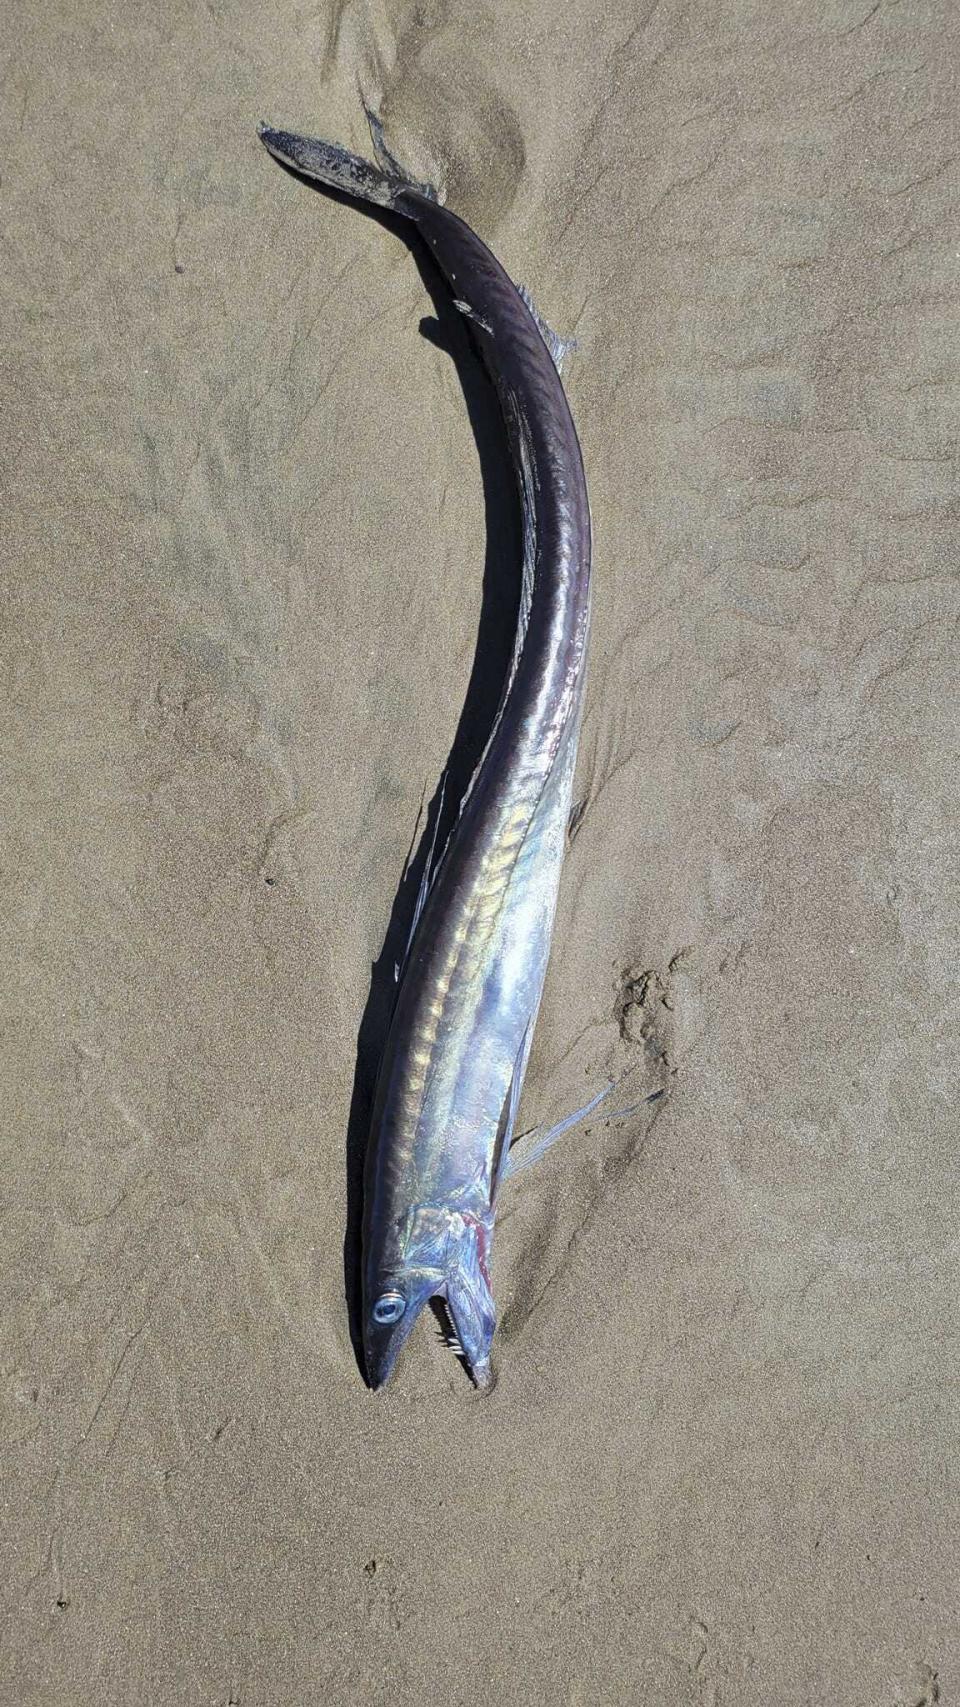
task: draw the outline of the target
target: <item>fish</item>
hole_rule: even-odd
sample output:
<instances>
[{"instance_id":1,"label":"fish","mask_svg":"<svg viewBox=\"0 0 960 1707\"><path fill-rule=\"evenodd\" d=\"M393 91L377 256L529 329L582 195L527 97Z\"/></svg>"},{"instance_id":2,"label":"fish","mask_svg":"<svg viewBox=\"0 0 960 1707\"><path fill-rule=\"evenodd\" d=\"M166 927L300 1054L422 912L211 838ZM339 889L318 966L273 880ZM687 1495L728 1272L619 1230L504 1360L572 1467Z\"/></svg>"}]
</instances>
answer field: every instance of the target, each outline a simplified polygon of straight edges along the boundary
<instances>
[{"instance_id":1,"label":"fish","mask_svg":"<svg viewBox=\"0 0 960 1707\"><path fill-rule=\"evenodd\" d=\"M392 211L409 223L443 275L495 389L517 485L522 521L519 610L514 647L491 731L443 848L433 848L421 884L375 1090L364 1174L361 1323L366 1380L373 1390L385 1385L423 1307L437 1299L449 1325L449 1338L478 1389L492 1386L491 1346L497 1321L491 1278L492 1242L500 1189L508 1175L519 1102L543 991L568 830L585 686L591 607L591 517L582 454L560 372L565 345L541 318L527 290L515 284L472 227L445 206L435 188L412 178L389 151L378 116L367 111L376 164L331 142L260 124L259 135L272 156L297 173L354 200Z\"/></svg>"}]
</instances>

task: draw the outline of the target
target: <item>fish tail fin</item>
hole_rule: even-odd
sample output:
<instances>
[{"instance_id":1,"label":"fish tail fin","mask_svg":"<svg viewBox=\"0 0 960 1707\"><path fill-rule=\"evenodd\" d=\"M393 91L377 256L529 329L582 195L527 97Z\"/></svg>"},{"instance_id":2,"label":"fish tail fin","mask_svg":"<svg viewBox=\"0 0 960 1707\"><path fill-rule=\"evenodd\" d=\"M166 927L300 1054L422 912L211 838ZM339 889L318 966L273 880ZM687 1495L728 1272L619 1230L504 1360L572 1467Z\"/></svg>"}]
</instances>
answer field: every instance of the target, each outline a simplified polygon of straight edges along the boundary
<instances>
[{"instance_id":1,"label":"fish tail fin","mask_svg":"<svg viewBox=\"0 0 960 1707\"><path fill-rule=\"evenodd\" d=\"M337 144L259 123L258 133L266 148L277 160L314 181L352 197L385 208L395 208L398 194L412 189L432 200L439 200L438 193L432 186L418 182L405 171L385 143L382 123L374 111L364 104L377 161L376 165Z\"/></svg>"}]
</instances>

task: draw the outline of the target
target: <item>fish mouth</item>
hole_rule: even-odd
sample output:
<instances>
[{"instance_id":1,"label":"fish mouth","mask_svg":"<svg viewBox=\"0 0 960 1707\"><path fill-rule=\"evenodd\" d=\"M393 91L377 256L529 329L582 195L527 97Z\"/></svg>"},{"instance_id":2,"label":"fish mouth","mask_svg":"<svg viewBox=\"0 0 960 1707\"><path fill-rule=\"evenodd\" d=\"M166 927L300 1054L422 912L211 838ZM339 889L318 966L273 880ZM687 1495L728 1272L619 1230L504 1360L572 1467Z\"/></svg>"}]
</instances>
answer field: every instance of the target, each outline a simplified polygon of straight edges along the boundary
<instances>
[{"instance_id":1,"label":"fish mouth","mask_svg":"<svg viewBox=\"0 0 960 1707\"><path fill-rule=\"evenodd\" d=\"M494 1384L489 1354L471 1355L457 1319L456 1308L451 1304L445 1287L436 1287L408 1303L401 1321L389 1326L380 1326L367 1321L364 1336L364 1370L368 1387L373 1391L380 1391L389 1381L401 1352L415 1325L428 1303L433 1306L444 1331L442 1336L456 1355L476 1388L481 1391L489 1391Z\"/></svg>"},{"instance_id":2,"label":"fish mouth","mask_svg":"<svg viewBox=\"0 0 960 1707\"><path fill-rule=\"evenodd\" d=\"M496 1320L486 1264L490 1228L476 1216L452 1211L448 1206L415 1205L404 1229L404 1260L370 1264L366 1270L363 1305L364 1363L369 1386L377 1390L389 1379L401 1351L428 1301L435 1302L437 1316L450 1325L446 1335L479 1390L491 1385L490 1351ZM417 1251L411 1260L410 1245Z\"/></svg>"},{"instance_id":3,"label":"fish mouth","mask_svg":"<svg viewBox=\"0 0 960 1707\"><path fill-rule=\"evenodd\" d=\"M438 1323L440 1337L443 1342L454 1354L461 1366L478 1390L487 1390L494 1384L489 1356L478 1357L472 1360L464 1345L457 1327L455 1314L446 1295L439 1295L430 1300Z\"/></svg>"},{"instance_id":4,"label":"fish mouth","mask_svg":"<svg viewBox=\"0 0 960 1707\"><path fill-rule=\"evenodd\" d=\"M495 1382L489 1358L480 1360L474 1365L467 1364L468 1371L478 1391L489 1393L493 1388Z\"/></svg>"}]
</instances>

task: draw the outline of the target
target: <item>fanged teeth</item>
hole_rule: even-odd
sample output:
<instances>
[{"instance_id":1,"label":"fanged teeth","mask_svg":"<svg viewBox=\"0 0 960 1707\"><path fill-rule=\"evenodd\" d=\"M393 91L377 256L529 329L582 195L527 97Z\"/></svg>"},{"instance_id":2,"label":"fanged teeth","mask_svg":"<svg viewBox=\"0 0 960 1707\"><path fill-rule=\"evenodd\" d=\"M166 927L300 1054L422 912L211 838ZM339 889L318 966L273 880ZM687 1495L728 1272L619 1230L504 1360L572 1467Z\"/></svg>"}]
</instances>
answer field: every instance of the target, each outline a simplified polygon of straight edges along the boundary
<instances>
[{"instance_id":1,"label":"fanged teeth","mask_svg":"<svg viewBox=\"0 0 960 1707\"><path fill-rule=\"evenodd\" d=\"M457 1356L465 1359L465 1354L458 1336L449 1320L446 1324L440 1324L438 1328L439 1337L444 1345L448 1347Z\"/></svg>"}]
</instances>

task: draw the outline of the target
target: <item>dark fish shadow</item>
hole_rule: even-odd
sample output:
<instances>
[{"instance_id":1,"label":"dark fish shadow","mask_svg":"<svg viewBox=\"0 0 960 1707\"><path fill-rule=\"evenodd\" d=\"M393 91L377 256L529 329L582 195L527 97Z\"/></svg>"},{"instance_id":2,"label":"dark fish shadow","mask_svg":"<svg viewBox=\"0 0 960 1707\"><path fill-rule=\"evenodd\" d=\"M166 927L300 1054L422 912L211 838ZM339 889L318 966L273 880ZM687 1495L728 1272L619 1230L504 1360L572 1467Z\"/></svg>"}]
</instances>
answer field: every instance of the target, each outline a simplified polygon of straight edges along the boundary
<instances>
[{"instance_id":1,"label":"dark fish shadow","mask_svg":"<svg viewBox=\"0 0 960 1707\"><path fill-rule=\"evenodd\" d=\"M364 1163L376 1077L393 1012L396 990L395 968L402 963L425 864L436 835L436 849L441 851L493 725L512 653L519 603L522 536L518 490L495 391L471 340L464 318L453 306L450 290L410 222L386 210L356 201L285 168L312 189L376 221L409 247L436 314L420 323L421 334L450 357L456 367L479 457L485 512L486 544L480 613L474 654L468 685L443 776L438 778L416 847L401 878L379 956L371 968L370 987L357 1037L355 1073L346 1137L347 1208L343 1252L345 1294L352 1343L361 1373L365 1374L362 1341L361 1245ZM404 660L394 659L394 667L404 668Z\"/></svg>"}]
</instances>

